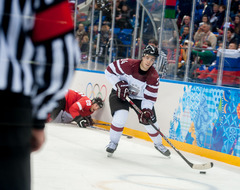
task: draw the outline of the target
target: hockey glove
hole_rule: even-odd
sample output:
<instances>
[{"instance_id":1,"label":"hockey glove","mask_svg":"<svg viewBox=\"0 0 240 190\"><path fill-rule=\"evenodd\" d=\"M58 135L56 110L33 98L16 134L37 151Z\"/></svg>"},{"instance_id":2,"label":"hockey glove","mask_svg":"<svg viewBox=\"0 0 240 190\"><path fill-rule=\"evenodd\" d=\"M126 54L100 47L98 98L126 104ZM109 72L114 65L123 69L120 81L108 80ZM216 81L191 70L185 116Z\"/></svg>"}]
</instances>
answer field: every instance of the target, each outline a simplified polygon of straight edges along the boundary
<instances>
[{"instance_id":1,"label":"hockey glove","mask_svg":"<svg viewBox=\"0 0 240 190\"><path fill-rule=\"evenodd\" d=\"M80 116L76 116L78 117L75 117L73 121L75 121L79 127L84 128L88 127L88 126L92 125L93 121L92 122L91 116L84 117Z\"/></svg>"},{"instance_id":2,"label":"hockey glove","mask_svg":"<svg viewBox=\"0 0 240 190\"><path fill-rule=\"evenodd\" d=\"M126 98L129 94L128 83L125 81L118 81L120 82L116 83L117 90L117 94L118 98L122 99L124 102L126 99Z\"/></svg>"},{"instance_id":3,"label":"hockey glove","mask_svg":"<svg viewBox=\"0 0 240 190\"><path fill-rule=\"evenodd\" d=\"M150 109L144 108L142 111L142 113L138 115L139 119L139 122L145 125L147 125L150 123L147 121L151 120L152 121L154 117L154 114L152 110Z\"/></svg>"},{"instance_id":4,"label":"hockey glove","mask_svg":"<svg viewBox=\"0 0 240 190\"><path fill-rule=\"evenodd\" d=\"M85 118L88 120L89 126L92 126L94 123L92 118L90 117L92 116L86 116Z\"/></svg>"},{"instance_id":5,"label":"hockey glove","mask_svg":"<svg viewBox=\"0 0 240 190\"><path fill-rule=\"evenodd\" d=\"M82 119L77 122L78 127L82 128L86 128L86 127L90 126L89 120L87 118L83 117Z\"/></svg>"}]
</instances>

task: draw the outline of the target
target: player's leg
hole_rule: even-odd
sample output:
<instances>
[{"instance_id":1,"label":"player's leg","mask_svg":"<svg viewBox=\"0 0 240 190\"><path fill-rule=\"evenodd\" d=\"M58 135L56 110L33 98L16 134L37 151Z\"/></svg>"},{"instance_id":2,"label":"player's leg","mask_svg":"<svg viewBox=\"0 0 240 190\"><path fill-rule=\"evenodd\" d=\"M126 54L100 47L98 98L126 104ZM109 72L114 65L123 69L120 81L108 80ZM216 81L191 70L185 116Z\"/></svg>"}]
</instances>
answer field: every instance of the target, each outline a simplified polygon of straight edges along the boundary
<instances>
[{"instance_id":1,"label":"player's leg","mask_svg":"<svg viewBox=\"0 0 240 190\"><path fill-rule=\"evenodd\" d=\"M111 125L110 132L110 142L108 146L107 147L106 151L110 153L113 153L116 149L124 128L124 126L127 120L128 116L129 106L128 102L124 101L123 101L117 97L116 93L113 89L109 97L110 107L113 118Z\"/></svg>"},{"instance_id":2,"label":"player's leg","mask_svg":"<svg viewBox=\"0 0 240 190\"><path fill-rule=\"evenodd\" d=\"M59 113L63 110L65 110L66 100L65 98L62 99L58 101L58 106L51 112L51 116L50 116L52 120L54 120L58 117Z\"/></svg>"},{"instance_id":3,"label":"player's leg","mask_svg":"<svg viewBox=\"0 0 240 190\"><path fill-rule=\"evenodd\" d=\"M113 153L116 149L121 136L128 116L128 111L123 109L115 112L113 118L111 125L110 132L110 142L106 150L108 152Z\"/></svg>"},{"instance_id":4,"label":"player's leg","mask_svg":"<svg viewBox=\"0 0 240 190\"><path fill-rule=\"evenodd\" d=\"M152 140L154 143L154 147L164 155L166 156L170 156L171 153L170 152L162 143L162 138L160 134L150 125L144 125L145 129L146 129L149 136ZM159 126L157 122L156 115L154 107L153 107L152 111L154 115L152 118L153 118L152 122L153 122L155 126L159 129ZM141 105L141 100L133 100L133 101L140 109Z\"/></svg>"},{"instance_id":5,"label":"player's leg","mask_svg":"<svg viewBox=\"0 0 240 190\"><path fill-rule=\"evenodd\" d=\"M164 155L166 156L170 156L171 153L170 152L162 143L162 138L160 134L150 125L144 125L144 126L147 131L149 136L152 140L154 143L154 147L160 152ZM159 130L159 127L157 123L158 122L154 122L154 124Z\"/></svg>"},{"instance_id":6,"label":"player's leg","mask_svg":"<svg viewBox=\"0 0 240 190\"><path fill-rule=\"evenodd\" d=\"M1 107L0 114L0 165L0 190L30 190L30 144L31 134L32 112L30 98L25 97L19 94L15 94L8 92L4 92L0 91L0 103Z\"/></svg>"},{"instance_id":7,"label":"player's leg","mask_svg":"<svg viewBox=\"0 0 240 190\"><path fill-rule=\"evenodd\" d=\"M171 153L170 152L162 143L162 137L157 130L152 127L152 125L144 125L145 129L147 130L148 134L154 143L154 147L160 152L164 155L166 156L170 156ZM152 110L154 115L153 120L154 125L159 129L159 126L157 122L155 111L154 106Z\"/></svg>"}]
</instances>

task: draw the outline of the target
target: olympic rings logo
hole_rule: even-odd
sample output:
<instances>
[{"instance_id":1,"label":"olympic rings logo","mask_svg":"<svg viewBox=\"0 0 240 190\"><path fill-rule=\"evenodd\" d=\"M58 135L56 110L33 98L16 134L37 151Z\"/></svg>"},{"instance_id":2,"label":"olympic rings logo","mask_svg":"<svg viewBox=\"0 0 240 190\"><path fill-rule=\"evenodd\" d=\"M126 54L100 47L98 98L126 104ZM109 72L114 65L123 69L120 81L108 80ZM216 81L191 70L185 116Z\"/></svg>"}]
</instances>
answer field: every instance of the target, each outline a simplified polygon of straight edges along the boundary
<instances>
[{"instance_id":1,"label":"olympic rings logo","mask_svg":"<svg viewBox=\"0 0 240 190\"><path fill-rule=\"evenodd\" d=\"M102 85L101 88L99 84L94 84L94 85L90 82L89 82L86 87L86 93L85 93L87 96L88 97L91 99L98 97L101 97L104 102L107 96L107 89L106 85Z\"/></svg>"}]
</instances>

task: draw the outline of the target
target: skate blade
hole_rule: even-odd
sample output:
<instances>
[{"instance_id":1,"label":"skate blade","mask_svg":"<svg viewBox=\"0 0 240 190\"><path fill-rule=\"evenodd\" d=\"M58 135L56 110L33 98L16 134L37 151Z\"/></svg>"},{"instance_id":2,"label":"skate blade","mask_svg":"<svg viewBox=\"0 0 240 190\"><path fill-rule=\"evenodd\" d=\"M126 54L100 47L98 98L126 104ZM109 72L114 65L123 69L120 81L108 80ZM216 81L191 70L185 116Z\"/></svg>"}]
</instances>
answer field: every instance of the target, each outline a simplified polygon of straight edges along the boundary
<instances>
[{"instance_id":1,"label":"skate blade","mask_svg":"<svg viewBox=\"0 0 240 190\"><path fill-rule=\"evenodd\" d=\"M163 157L164 155L165 157L170 159L171 157L171 155L166 155L162 153Z\"/></svg>"},{"instance_id":2,"label":"skate blade","mask_svg":"<svg viewBox=\"0 0 240 190\"><path fill-rule=\"evenodd\" d=\"M113 153L109 153L108 152L107 157L112 157L113 155Z\"/></svg>"}]
</instances>

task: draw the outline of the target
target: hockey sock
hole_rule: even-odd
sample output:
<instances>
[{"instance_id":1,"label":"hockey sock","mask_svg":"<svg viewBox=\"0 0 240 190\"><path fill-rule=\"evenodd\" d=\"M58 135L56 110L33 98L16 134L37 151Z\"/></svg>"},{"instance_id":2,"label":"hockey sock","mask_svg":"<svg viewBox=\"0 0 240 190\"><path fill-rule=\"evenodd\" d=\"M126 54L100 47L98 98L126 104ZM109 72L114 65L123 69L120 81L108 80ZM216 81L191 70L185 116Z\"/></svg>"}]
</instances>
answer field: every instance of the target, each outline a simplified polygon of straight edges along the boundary
<instances>
[{"instance_id":1,"label":"hockey sock","mask_svg":"<svg viewBox=\"0 0 240 190\"><path fill-rule=\"evenodd\" d=\"M155 144L162 144L162 138L160 134L150 125L144 125L146 130L147 130L148 134L154 143ZM158 128L159 128L157 123L157 122L153 124Z\"/></svg>"},{"instance_id":2,"label":"hockey sock","mask_svg":"<svg viewBox=\"0 0 240 190\"><path fill-rule=\"evenodd\" d=\"M110 131L110 140L115 143L117 144L119 141L122 134L123 129L125 124L128 117L128 111L126 110L119 110L115 112L113 118Z\"/></svg>"}]
</instances>

